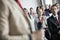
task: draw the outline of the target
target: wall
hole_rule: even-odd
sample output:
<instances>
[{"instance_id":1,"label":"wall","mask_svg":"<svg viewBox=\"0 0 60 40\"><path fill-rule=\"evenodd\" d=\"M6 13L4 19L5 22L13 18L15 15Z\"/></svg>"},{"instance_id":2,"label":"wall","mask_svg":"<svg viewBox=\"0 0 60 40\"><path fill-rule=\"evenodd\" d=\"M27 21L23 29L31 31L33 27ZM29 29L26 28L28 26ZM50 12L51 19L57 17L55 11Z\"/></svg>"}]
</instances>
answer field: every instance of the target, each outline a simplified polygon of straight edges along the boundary
<instances>
[{"instance_id":1,"label":"wall","mask_svg":"<svg viewBox=\"0 0 60 40\"><path fill-rule=\"evenodd\" d=\"M45 4L49 4L47 5L51 4L52 6L52 0L45 0Z\"/></svg>"},{"instance_id":2,"label":"wall","mask_svg":"<svg viewBox=\"0 0 60 40\"><path fill-rule=\"evenodd\" d=\"M20 4L21 3L23 8L27 8L29 12L30 7L32 7L36 13L36 7L40 5L40 0L20 0Z\"/></svg>"}]
</instances>

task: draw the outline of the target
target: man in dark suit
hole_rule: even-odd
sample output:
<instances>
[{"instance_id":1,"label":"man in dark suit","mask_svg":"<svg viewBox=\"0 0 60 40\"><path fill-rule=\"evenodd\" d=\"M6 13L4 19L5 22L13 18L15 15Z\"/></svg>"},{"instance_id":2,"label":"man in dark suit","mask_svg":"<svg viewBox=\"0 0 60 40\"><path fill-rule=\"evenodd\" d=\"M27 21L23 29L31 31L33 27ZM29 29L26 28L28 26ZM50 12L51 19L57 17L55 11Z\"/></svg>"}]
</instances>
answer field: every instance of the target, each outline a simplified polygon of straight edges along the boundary
<instances>
[{"instance_id":1,"label":"man in dark suit","mask_svg":"<svg viewBox=\"0 0 60 40\"><path fill-rule=\"evenodd\" d=\"M58 15L57 11L58 13L58 9L56 5L52 5L51 9L52 13L52 16L47 19L48 29L50 30L51 36L51 40L60 40L60 15Z\"/></svg>"}]
</instances>

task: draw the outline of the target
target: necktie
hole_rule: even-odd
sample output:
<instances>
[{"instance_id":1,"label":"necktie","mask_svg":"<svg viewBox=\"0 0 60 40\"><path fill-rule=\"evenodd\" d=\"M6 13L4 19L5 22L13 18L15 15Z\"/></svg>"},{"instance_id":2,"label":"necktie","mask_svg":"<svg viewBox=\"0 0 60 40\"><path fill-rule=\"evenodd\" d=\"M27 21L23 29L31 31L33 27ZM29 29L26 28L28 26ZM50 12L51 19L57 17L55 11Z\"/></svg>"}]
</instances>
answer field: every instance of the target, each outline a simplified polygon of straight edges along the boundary
<instances>
[{"instance_id":1,"label":"necktie","mask_svg":"<svg viewBox=\"0 0 60 40\"><path fill-rule=\"evenodd\" d=\"M59 19L58 20L55 16L56 22L58 25L60 24Z\"/></svg>"},{"instance_id":2,"label":"necktie","mask_svg":"<svg viewBox=\"0 0 60 40\"><path fill-rule=\"evenodd\" d=\"M15 0L21 8L22 10L23 8L20 2L18 1L20 0Z\"/></svg>"}]
</instances>

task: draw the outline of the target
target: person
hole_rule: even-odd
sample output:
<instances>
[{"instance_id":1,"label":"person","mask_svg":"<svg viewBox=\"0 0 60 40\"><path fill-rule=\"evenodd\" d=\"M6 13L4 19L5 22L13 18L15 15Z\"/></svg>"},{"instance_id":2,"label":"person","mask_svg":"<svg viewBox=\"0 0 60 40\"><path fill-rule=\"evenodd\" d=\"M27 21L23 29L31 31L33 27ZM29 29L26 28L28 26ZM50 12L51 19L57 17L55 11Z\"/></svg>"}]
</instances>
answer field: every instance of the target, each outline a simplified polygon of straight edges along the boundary
<instances>
[{"instance_id":1,"label":"person","mask_svg":"<svg viewBox=\"0 0 60 40\"><path fill-rule=\"evenodd\" d=\"M41 7L37 9L38 21L37 23L41 22L42 24L43 18L42 18L43 11ZM38 30L41 29L38 27ZM40 20L41 19L41 20ZM38 25L37 25L38 26Z\"/></svg>"},{"instance_id":2,"label":"person","mask_svg":"<svg viewBox=\"0 0 60 40\"><path fill-rule=\"evenodd\" d=\"M45 15L47 16L51 16L49 14L51 13L51 9L50 11L49 6L47 3L45 6L46 7L45 11Z\"/></svg>"},{"instance_id":3,"label":"person","mask_svg":"<svg viewBox=\"0 0 60 40\"><path fill-rule=\"evenodd\" d=\"M36 30L35 26L36 28L35 23L35 18L32 6L30 9L30 16L31 18L30 19L32 31L32 33L36 31Z\"/></svg>"},{"instance_id":4,"label":"person","mask_svg":"<svg viewBox=\"0 0 60 40\"><path fill-rule=\"evenodd\" d=\"M30 20L31 16L29 14L28 16L28 11L25 7L23 10L24 14L23 14L30 27L31 32L32 34L32 29Z\"/></svg>"},{"instance_id":5,"label":"person","mask_svg":"<svg viewBox=\"0 0 60 40\"><path fill-rule=\"evenodd\" d=\"M35 34L31 34L29 27L29 24L24 17L23 12L16 2L14 1L16 0L7 0L3 1L5 0L0 0L0 40L35 40L36 36L35 35L37 34L33 33Z\"/></svg>"},{"instance_id":6,"label":"person","mask_svg":"<svg viewBox=\"0 0 60 40\"><path fill-rule=\"evenodd\" d=\"M36 21L36 27L39 21L38 16L40 16L40 8L39 5L36 9L37 14ZM38 31L38 26L37 29Z\"/></svg>"},{"instance_id":7,"label":"person","mask_svg":"<svg viewBox=\"0 0 60 40\"><path fill-rule=\"evenodd\" d=\"M41 38L40 36L40 40L44 40L45 38L44 34L45 36L45 31L44 27L45 29L44 19L42 15L43 13L43 11L41 7L38 7L37 10L38 19L37 26L38 31L39 31L41 32L37 34L40 34ZM39 36L38 37L39 39ZM38 40L38 39L37 38L37 40Z\"/></svg>"},{"instance_id":8,"label":"person","mask_svg":"<svg viewBox=\"0 0 60 40\"><path fill-rule=\"evenodd\" d=\"M54 6L53 4L51 8L52 16L47 19L48 28L51 34L51 40L60 40L60 15L57 14L58 10L57 6L54 4Z\"/></svg>"}]
</instances>

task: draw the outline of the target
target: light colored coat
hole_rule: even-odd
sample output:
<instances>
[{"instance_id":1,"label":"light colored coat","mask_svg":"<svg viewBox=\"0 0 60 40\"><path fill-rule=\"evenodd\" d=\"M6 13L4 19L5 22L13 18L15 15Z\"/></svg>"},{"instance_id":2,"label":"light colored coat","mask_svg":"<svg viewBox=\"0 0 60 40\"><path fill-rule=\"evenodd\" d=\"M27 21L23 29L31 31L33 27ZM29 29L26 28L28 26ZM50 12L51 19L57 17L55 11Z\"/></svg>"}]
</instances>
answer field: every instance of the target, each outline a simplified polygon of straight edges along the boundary
<instances>
[{"instance_id":1,"label":"light colored coat","mask_svg":"<svg viewBox=\"0 0 60 40\"><path fill-rule=\"evenodd\" d=\"M22 13L23 13L19 6L18 6L16 2L13 1L15 0L0 0L0 36L1 36L3 40L29 40L28 34L30 34L30 31L29 26L24 17Z\"/></svg>"}]
</instances>

